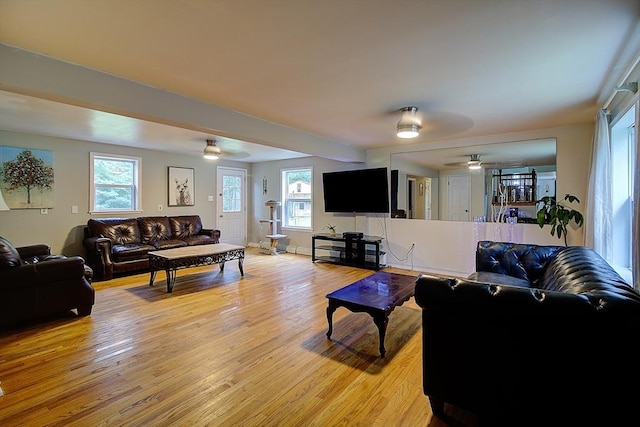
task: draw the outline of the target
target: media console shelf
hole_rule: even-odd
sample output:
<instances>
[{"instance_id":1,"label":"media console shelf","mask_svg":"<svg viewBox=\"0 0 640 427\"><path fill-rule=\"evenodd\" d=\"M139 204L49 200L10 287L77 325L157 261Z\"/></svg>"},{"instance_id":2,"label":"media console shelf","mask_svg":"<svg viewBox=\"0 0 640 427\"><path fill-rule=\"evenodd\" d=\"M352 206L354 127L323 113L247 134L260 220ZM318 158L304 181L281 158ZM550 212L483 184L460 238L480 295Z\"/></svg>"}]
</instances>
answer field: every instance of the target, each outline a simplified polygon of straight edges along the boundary
<instances>
[{"instance_id":1,"label":"media console shelf","mask_svg":"<svg viewBox=\"0 0 640 427\"><path fill-rule=\"evenodd\" d=\"M312 262L321 261L345 265L376 270L380 270L381 266L381 258L384 254L380 249L380 245L382 241L382 237L374 236L364 236L358 239L350 238L346 238L341 235L323 234L316 234L312 236ZM321 251L322 255L317 254L317 251Z\"/></svg>"}]
</instances>

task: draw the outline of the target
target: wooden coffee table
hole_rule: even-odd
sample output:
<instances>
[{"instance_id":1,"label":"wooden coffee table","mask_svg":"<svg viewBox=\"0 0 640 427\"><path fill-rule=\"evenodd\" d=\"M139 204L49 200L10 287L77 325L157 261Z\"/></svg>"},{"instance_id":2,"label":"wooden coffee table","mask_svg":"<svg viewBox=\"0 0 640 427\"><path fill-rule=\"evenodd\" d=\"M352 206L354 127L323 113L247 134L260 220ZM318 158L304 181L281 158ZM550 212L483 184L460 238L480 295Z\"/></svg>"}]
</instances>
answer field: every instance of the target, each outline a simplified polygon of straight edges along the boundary
<instances>
[{"instance_id":1,"label":"wooden coffee table","mask_svg":"<svg viewBox=\"0 0 640 427\"><path fill-rule=\"evenodd\" d=\"M167 293L171 293L175 284L176 274L178 269L202 265L208 265L216 263L220 265L220 270L224 271L225 262L237 259L240 272L242 276L244 275L243 268L243 261L245 254L245 247L241 246L222 243L217 244L199 245L176 248L149 252L150 281L149 285L153 286L157 271L162 270L166 270Z\"/></svg>"},{"instance_id":2,"label":"wooden coffee table","mask_svg":"<svg viewBox=\"0 0 640 427\"><path fill-rule=\"evenodd\" d=\"M389 315L395 308L414 296L416 277L386 272L379 272L325 295L328 299L327 316L329 327L326 336L330 339L332 332L332 315L338 307L344 307L353 312L365 312L371 315L379 331L379 347L381 356L384 357L386 352L384 342Z\"/></svg>"}]
</instances>

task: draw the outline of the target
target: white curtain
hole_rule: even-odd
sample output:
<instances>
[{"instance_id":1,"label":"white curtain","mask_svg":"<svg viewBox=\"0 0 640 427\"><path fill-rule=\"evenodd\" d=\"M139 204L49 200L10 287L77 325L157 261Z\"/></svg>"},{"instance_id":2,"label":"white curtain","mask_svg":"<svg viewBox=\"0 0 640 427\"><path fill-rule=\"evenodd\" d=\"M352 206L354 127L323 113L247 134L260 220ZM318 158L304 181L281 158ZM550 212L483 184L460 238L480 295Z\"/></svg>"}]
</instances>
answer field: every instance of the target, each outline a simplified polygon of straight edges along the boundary
<instances>
[{"instance_id":1,"label":"white curtain","mask_svg":"<svg viewBox=\"0 0 640 427\"><path fill-rule=\"evenodd\" d=\"M596 115L596 123L593 139L591 164L585 218L585 245L592 248L597 252L609 263L612 259L612 207L611 188L612 184L610 138L609 124L606 110L600 110Z\"/></svg>"}]
</instances>

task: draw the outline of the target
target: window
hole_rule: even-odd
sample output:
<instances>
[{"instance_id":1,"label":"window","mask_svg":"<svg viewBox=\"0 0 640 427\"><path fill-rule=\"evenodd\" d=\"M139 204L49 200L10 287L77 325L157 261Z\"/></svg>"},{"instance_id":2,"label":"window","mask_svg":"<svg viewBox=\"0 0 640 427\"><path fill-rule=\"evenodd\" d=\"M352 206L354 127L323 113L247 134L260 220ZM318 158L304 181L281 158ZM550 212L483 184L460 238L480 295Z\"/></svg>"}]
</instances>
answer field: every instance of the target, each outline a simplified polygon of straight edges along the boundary
<instances>
[{"instance_id":1,"label":"window","mask_svg":"<svg viewBox=\"0 0 640 427\"><path fill-rule=\"evenodd\" d=\"M91 183L90 212L95 213L136 212L140 211L140 192L141 158L126 156L90 153L90 175Z\"/></svg>"},{"instance_id":2,"label":"window","mask_svg":"<svg viewBox=\"0 0 640 427\"><path fill-rule=\"evenodd\" d=\"M242 201L242 180L240 176L228 175L223 175L223 181L222 185L223 197L222 199L223 203L222 212L227 213L233 212L236 213L241 211Z\"/></svg>"},{"instance_id":3,"label":"window","mask_svg":"<svg viewBox=\"0 0 640 427\"><path fill-rule=\"evenodd\" d=\"M282 198L283 202L282 215L283 227L291 228L312 229L312 180L313 172L312 168L299 168L293 169L282 170Z\"/></svg>"},{"instance_id":4,"label":"window","mask_svg":"<svg viewBox=\"0 0 640 427\"><path fill-rule=\"evenodd\" d=\"M611 128L611 158L612 180L612 242L613 246L612 255L612 264L626 280L630 280L632 264L632 234L634 170L638 166L634 166L635 152L635 107L631 107Z\"/></svg>"}]
</instances>

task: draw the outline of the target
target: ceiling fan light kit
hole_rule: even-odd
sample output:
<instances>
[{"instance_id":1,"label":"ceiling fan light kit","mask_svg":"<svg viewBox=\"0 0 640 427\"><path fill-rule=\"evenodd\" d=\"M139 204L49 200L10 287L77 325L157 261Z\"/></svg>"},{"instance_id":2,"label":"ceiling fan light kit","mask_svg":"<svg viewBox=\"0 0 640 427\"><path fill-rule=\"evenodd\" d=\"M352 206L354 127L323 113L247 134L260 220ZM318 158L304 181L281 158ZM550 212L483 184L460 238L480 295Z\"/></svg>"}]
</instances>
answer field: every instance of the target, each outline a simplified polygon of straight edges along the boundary
<instances>
[{"instance_id":1,"label":"ceiling fan light kit","mask_svg":"<svg viewBox=\"0 0 640 427\"><path fill-rule=\"evenodd\" d=\"M215 140L209 139L207 139L206 142L207 144L204 149L204 153L203 155L205 159L214 160L218 159L221 151L219 147L216 146L216 144Z\"/></svg>"},{"instance_id":2,"label":"ceiling fan light kit","mask_svg":"<svg viewBox=\"0 0 640 427\"><path fill-rule=\"evenodd\" d=\"M472 170L476 170L481 169L482 164L480 160L480 156L477 154L472 154L471 156L470 154L470 159L467 163L469 169Z\"/></svg>"},{"instance_id":3,"label":"ceiling fan light kit","mask_svg":"<svg viewBox=\"0 0 640 427\"><path fill-rule=\"evenodd\" d=\"M401 114L401 117L397 124L397 136L404 139L413 138L417 137L421 128L421 123L420 119L417 114L418 108L416 107L405 107L400 110Z\"/></svg>"}]
</instances>

